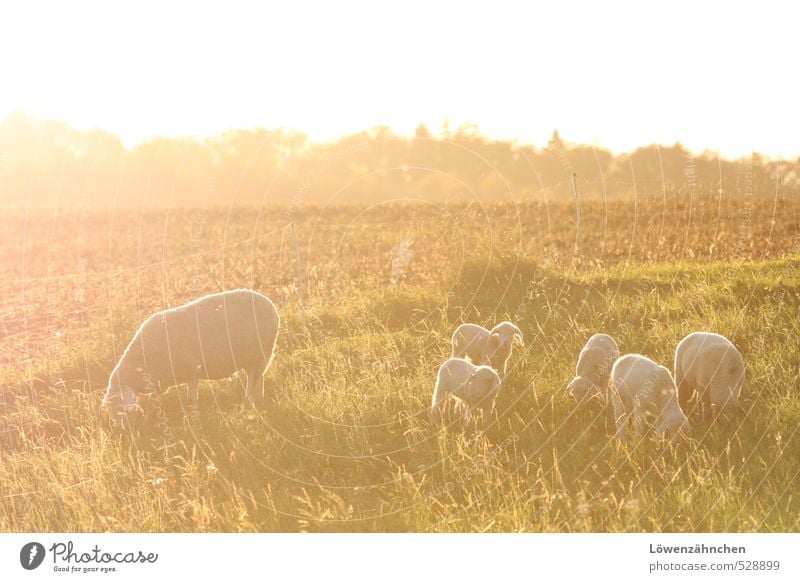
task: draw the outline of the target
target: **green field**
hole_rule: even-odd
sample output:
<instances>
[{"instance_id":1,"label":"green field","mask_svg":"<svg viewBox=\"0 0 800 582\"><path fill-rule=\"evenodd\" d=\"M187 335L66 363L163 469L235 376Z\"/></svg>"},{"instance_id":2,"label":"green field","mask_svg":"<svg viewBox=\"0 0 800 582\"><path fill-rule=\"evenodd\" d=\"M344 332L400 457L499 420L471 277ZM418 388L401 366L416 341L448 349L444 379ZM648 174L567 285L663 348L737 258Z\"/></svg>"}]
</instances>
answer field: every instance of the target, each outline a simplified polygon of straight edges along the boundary
<instances>
[{"instance_id":1,"label":"green field","mask_svg":"<svg viewBox=\"0 0 800 582\"><path fill-rule=\"evenodd\" d=\"M677 208L657 235L661 207L627 221L623 204L608 211L618 225L610 229L601 212L586 214L583 266L575 255L571 206L490 208L487 228L480 228L480 214L464 207L423 211L411 206L382 209L365 221L365 210L305 211L295 215L300 251L295 255L285 214L274 210L232 215L224 210L149 215L129 222L104 215L25 215L26 231L4 226L5 247L12 250L1 271L5 292L0 319L0 531L534 531L560 532L623 531L800 531L800 259L795 241L797 204L787 202L769 229L764 226L774 207L769 200L752 215L756 244L739 244L735 203L712 250L703 238L715 223L709 218L690 232ZM249 286L275 299L283 320L275 359L266 377L275 399L256 412L242 403L242 377L201 384L201 422L184 421L185 388L169 390L160 401L169 425L130 437L107 431L97 411L110 369L141 320L153 311L205 292ZM746 358L747 378L742 399L748 415L735 426L712 425L693 415L693 441L674 448L651 438L621 446L611 440L613 421L609 408L576 409L564 392L583 342L596 331L612 334L623 352L640 352L670 367L677 341L695 329L713 331L729 336ZM489 326L508 318L525 333L525 348L515 348L494 421L485 433L433 429L426 420L437 367L449 354L449 337L459 322L470 321ZM404 237L411 256L396 259Z\"/></svg>"}]
</instances>

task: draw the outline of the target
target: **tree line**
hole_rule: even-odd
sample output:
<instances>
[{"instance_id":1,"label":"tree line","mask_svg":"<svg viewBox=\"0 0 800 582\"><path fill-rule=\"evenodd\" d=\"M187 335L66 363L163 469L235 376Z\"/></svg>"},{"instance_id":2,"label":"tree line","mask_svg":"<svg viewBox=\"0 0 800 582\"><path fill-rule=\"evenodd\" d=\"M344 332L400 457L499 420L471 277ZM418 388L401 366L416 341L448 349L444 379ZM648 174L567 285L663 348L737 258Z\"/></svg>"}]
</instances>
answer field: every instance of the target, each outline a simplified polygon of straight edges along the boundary
<instances>
[{"instance_id":1,"label":"tree line","mask_svg":"<svg viewBox=\"0 0 800 582\"><path fill-rule=\"evenodd\" d=\"M475 125L444 126L438 136L420 125L413 136L402 136L385 127L378 127L327 143L314 143L301 133L288 130L251 129L230 131L208 139L157 138L127 149L116 135L99 130L82 131L56 121L42 121L18 112L0 123L0 204L7 206L212 206L280 204L289 205L389 202L403 200L433 202L490 202L565 199L573 195L572 175L582 197L764 195L792 196L800 193L800 160L773 160L756 153L736 160L723 159L709 151L694 155L679 143L671 146L650 145L617 156L601 148L564 142L556 130L545 147L488 139Z\"/></svg>"}]
</instances>

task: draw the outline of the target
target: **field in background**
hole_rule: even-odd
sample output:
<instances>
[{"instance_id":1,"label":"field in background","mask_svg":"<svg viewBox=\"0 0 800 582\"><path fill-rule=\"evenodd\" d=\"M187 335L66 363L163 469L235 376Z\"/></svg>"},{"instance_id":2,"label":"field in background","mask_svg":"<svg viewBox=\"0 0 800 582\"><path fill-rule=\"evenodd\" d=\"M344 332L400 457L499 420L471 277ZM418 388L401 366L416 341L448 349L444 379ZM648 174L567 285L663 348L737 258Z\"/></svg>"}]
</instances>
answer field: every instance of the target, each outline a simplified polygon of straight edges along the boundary
<instances>
[{"instance_id":1,"label":"field in background","mask_svg":"<svg viewBox=\"0 0 800 582\"><path fill-rule=\"evenodd\" d=\"M800 531L800 316L800 201L746 197L686 199L672 196L642 200L588 201L582 205L582 262L575 247L575 206L564 202L490 205L402 205L117 211L7 210L0 217L0 479L0 531ZM161 400L170 428L130 440L104 431L96 414L109 370L139 324L151 312L211 291L250 286L274 299L284 319L275 362L266 375L276 401L257 413L242 406L242 378L201 385L202 423L183 422L184 389L172 389ZM748 377L743 400L748 416L735 431L695 421L695 442L674 450L649 441L623 448L610 444L611 413L597 409L575 411L563 393L584 340L597 330L613 334L624 352L642 352L669 366L678 339L699 328L728 335L745 355ZM426 419L436 368L449 354L449 335L462 320L489 325L505 318L517 322L525 334L526 347L514 350L497 420L484 435L432 431Z\"/></svg>"}]
</instances>

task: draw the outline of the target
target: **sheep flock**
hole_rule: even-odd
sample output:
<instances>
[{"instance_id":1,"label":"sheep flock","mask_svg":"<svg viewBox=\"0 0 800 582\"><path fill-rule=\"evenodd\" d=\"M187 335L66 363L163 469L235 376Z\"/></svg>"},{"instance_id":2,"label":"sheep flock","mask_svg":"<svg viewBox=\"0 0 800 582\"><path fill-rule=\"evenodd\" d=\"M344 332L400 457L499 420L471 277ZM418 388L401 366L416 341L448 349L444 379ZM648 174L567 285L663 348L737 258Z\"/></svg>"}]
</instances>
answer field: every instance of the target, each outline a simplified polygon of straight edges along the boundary
<instances>
[{"instance_id":1,"label":"sheep flock","mask_svg":"<svg viewBox=\"0 0 800 582\"><path fill-rule=\"evenodd\" d=\"M198 381L223 379L243 370L247 376L244 399L255 408L264 402L264 375L272 360L280 325L278 310L268 298L252 290L239 289L204 296L183 305L155 313L142 323L112 371L101 406L117 427L130 428L137 421L146 422L151 412L141 405L142 397L184 384L188 386L188 414L198 417ZM745 379L744 359L739 351L725 336L708 332L693 332L681 340L676 346L673 372L642 354L621 353L616 340L604 333L593 334L577 356L576 375L568 384L564 396L572 398L579 409L597 403L603 409L611 408L616 426L615 438L621 443L627 442L631 423L638 438L644 437L646 425L652 422L656 436L674 444L692 437L690 417L695 413L731 424L745 413L740 399ZM452 356L438 367L430 409L431 426L455 425L454 420L466 420L469 427L475 421L485 426L497 417L495 402L507 380L513 345L525 346L523 332L513 322L503 321L488 329L472 322L459 325L451 336Z\"/></svg>"}]
</instances>

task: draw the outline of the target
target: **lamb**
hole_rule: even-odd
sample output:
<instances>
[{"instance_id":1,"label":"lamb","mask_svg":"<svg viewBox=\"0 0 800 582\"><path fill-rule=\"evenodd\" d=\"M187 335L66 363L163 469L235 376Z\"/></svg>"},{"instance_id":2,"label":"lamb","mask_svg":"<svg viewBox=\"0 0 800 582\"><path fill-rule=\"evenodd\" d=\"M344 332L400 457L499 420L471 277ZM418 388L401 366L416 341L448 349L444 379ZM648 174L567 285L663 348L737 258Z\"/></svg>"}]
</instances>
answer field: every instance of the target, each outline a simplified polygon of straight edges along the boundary
<instances>
[{"instance_id":1,"label":"lamb","mask_svg":"<svg viewBox=\"0 0 800 582\"><path fill-rule=\"evenodd\" d=\"M144 321L125 350L111 374L101 408L108 408L117 423L124 426L127 414L137 408L139 395L152 392L159 386L163 388L187 383L192 412L197 416L198 382L202 379L216 380L228 377L240 369L247 373L246 399L253 403L253 395L260 400L263 396L263 375L271 362L279 328L279 316L273 303L261 294L247 289L238 289L204 296L183 305L155 313Z\"/></svg>"},{"instance_id":2,"label":"lamb","mask_svg":"<svg viewBox=\"0 0 800 582\"><path fill-rule=\"evenodd\" d=\"M739 401L745 378L745 368L742 355L728 339L719 334L707 332L693 332L682 339L676 349L674 366L675 378L678 389L679 404L687 411L689 402L696 391L703 416L715 412L727 417L745 412Z\"/></svg>"},{"instance_id":3,"label":"lamb","mask_svg":"<svg viewBox=\"0 0 800 582\"><path fill-rule=\"evenodd\" d=\"M678 404L675 383L668 369L644 356L636 354L628 354L617 359L612 368L610 381L612 402L617 426L616 436L621 443L627 440L627 425L629 420L633 420L637 436L642 435L646 412L650 412L655 415L656 434L660 437L668 436L673 443L677 441L680 435L690 436L691 432L687 418Z\"/></svg>"},{"instance_id":4,"label":"lamb","mask_svg":"<svg viewBox=\"0 0 800 582\"><path fill-rule=\"evenodd\" d=\"M614 339L605 334L594 334L589 339L580 353L576 368L576 375L567 388L567 392L575 399L576 403L582 403L594 397L603 397L606 392L613 363L620 355L619 349Z\"/></svg>"},{"instance_id":5,"label":"lamb","mask_svg":"<svg viewBox=\"0 0 800 582\"><path fill-rule=\"evenodd\" d=\"M442 419L441 409L447 396L451 394L466 404L470 411L481 409L485 420L493 412L496 398L500 390L501 384L500 378L496 371L488 366L477 366L463 358L450 358L440 366L437 375L437 380L432 400L430 415L431 423L438 426Z\"/></svg>"},{"instance_id":6,"label":"lamb","mask_svg":"<svg viewBox=\"0 0 800 582\"><path fill-rule=\"evenodd\" d=\"M459 326L452 335L452 358L462 358L467 357L473 362L480 365L489 365L496 370L501 378L505 378L507 361L511 354L513 344L516 340L520 346L524 346L524 338L519 328L511 322L505 321L495 325L490 331L476 324L466 323Z\"/></svg>"}]
</instances>

